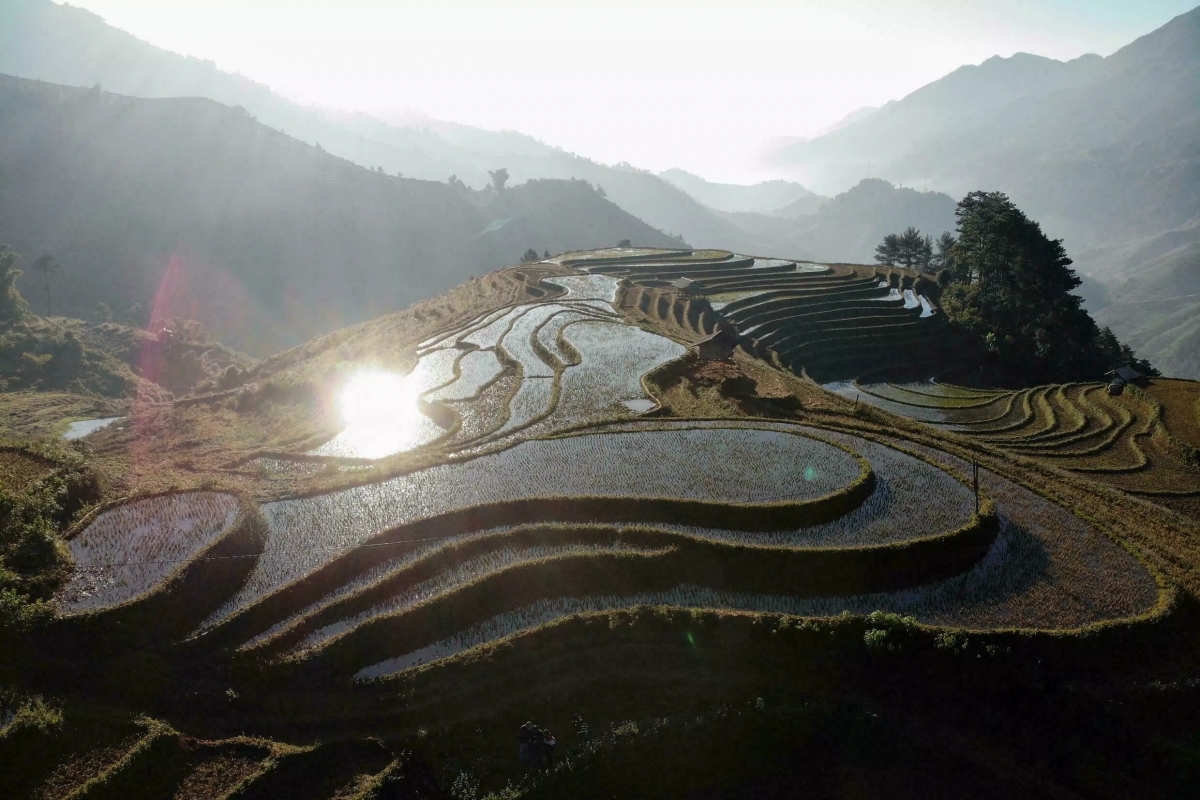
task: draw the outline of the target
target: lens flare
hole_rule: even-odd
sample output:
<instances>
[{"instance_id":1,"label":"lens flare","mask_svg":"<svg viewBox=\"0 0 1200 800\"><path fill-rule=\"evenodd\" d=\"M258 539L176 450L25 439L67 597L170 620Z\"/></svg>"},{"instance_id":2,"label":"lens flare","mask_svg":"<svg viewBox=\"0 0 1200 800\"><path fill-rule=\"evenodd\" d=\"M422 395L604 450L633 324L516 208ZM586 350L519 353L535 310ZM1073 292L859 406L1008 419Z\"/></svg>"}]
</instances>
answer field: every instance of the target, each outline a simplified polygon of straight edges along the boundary
<instances>
[{"instance_id":1,"label":"lens flare","mask_svg":"<svg viewBox=\"0 0 1200 800\"><path fill-rule=\"evenodd\" d=\"M420 411L419 399L421 388L420 384L396 373L379 370L363 370L353 375L336 395L335 404L344 426L343 431L311 454L318 455L375 459L414 449L439 437L444 431Z\"/></svg>"}]
</instances>

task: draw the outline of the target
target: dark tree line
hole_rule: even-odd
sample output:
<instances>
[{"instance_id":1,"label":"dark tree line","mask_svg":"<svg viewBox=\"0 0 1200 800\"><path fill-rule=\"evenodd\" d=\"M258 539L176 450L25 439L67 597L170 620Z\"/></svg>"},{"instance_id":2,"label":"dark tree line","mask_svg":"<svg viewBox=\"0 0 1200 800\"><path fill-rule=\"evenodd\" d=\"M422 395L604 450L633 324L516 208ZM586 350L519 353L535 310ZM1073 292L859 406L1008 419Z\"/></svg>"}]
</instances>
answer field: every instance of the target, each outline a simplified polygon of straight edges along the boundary
<instances>
[{"instance_id":1,"label":"dark tree line","mask_svg":"<svg viewBox=\"0 0 1200 800\"><path fill-rule=\"evenodd\" d=\"M1145 374L1158 374L1146 359L1138 359L1130 347L1121 343L1109 328L1099 328L1073 292L1081 283L1060 240L1051 239L1003 193L975 191L962 198L956 210L956 236L945 231L935 243L914 228L886 237L877 250L877 262L937 273L942 308L952 322L979 337L990 354L1005 367L1031 377L1059 382L1078 379L1098 379L1107 371L1129 363Z\"/></svg>"}]
</instances>

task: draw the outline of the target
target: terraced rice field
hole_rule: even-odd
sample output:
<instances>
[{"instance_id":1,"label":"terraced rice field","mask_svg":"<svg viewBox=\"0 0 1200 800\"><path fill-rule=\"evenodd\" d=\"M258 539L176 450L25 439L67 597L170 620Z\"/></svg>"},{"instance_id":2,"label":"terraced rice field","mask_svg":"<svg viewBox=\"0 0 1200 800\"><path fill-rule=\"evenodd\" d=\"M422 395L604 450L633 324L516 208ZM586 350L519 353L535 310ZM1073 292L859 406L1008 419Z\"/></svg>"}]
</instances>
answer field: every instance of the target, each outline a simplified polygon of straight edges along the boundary
<instances>
[{"instance_id":1,"label":"terraced rice field","mask_svg":"<svg viewBox=\"0 0 1200 800\"><path fill-rule=\"evenodd\" d=\"M67 544L76 567L56 599L61 612L70 614L109 608L135 599L154 589L186 563L206 549L231 528L239 511L237 497L227 494L197 492L161 496L119 506L102 513Z\"/></svg>"},{"instance_id":2,"label":"terraced rice field","mask_svg":"<svg viewBox=\"0 0 1200 800\"><path fill-rule=\"evenodd\" d=\"M726 253L702 260L690 256L673 259L664 253L650 259L636 257L574 258L562 263L594 273L615 275L641 287L662 289L671 288L696 298L707 298L706 306L743 336L747 347L763 357L773 356L797 373L804 371L823 379L857 375L869 369L892 364L945 360L944 343L937 333L941 322L932 303L921 293L918 275L900 270L859 267L832 267L775 259L758 259Z\"/></svg>"},{"instance_id":3,"label":"terraced rice field","mask_svg":"<svg viewBox=\"0 0 1200 800\"><path fill-rule=\"evenodd\" d=\"M110 609L174 610L183 623L155 630L146 683L200 673L213 678L187 708L229 708L237 719L265 693L272 717L286 716L297 687L314 700L286 724L327 725L314 709L387 699L439 713L437 692L420 698L421 685L518 662L508 656L548 641L554 663L577 663L614 625L614 610L667 605L718 625L788 625L766 614L824 618L890 612L987 642L1015 642L1013 631L1135 630L1172 613L1171 567L1102 513L1081 514L1047 499L1107 491L1045 471L1049 488L1018 483L1031 458L1135 492L1189 501L1200 434L1200 392L1166 381L1113 398L1097 385L1040 386L1018 392L970 388L946 382L889 381L879 368L940 362L941 319L916 276L904 271L754 258L719 252L620 249L557 258L535 271L545 299L485 311L408 346L417 363L410 375L374 375L379 395L358 400L419 418L405 440L386 441L373 426L353 424L305 458L271 451L250 463L274 477L258 496L209 491L142 498L98 512L67 542L77 567L55 601L66 616ZM27 783L42 796L129 796L150 785L157 796L242 797L361 796L401 767L379 742L292 747L253 738L191 740L162 723L132 718L92 736L86 748L58 736L61 753ZM911 440L828 399L781 418L690 419L711 408L650 395L643 377L707 335L731 326L742 339L735 370L751 355L822 378L838 395L926 422L934 429ZM0 458L0 482L41 480L49 468L27 455ZM976 489L963 457L973 446L964 435L990 446ZM424 461L346 462L420 450ZM117 614L69 620L63 626L104 624ZM216 548L248 542L232 556Z\"/></svg>"},{"instance_id":4,"label":"terraced rice field","mask_svg":"<svg viewBox=\"0 0 1200 800\"><path fill-rule=\"evenodd\" d=\"M913 446L912 453L853 434L781 423L622 422L555 439L529 440L498 452L335 493L265 504L268 538L250 578L202 627L229 632L235 645L302 662L347 664L344 679L380 677L447 657L571 614L651 603L807 615L894 610L933 624L975 628L1070 627L1146 614L1157 602L1158 584L1144 567L1086 524L1022 487L988 472L982 501L995 500L998 529L979 539L974 494L959 478L967 465L942 453ZM875 548L923 546L962 548L958 541L974 541L947 574L897 588L842 594L796 586L794 593L689 582L690 563L713 547L735 547L773 559L808 553L851 555ZM753 508L840 498L869 473L869 492L838 505L831 518L791 527L755 522ZM740 528L678 520L677 510L660 519L637 519L658 497L742 507ZM495 528L496 513L469 510L497 503L518 509L510 524ZM579 528L578 523L616 509L608 528ZM581 519L569 503L587 498L590 505ZM558 574L542 588L530 576ZM857 585L889 583L885 573ZM370 558L346 561L365 546ZM146 589L147 581L122 596Z\"/></svg>"},{"instance_id":5,"label":"terraced rice field","mask_svg":"<svg viewBox=\"0 0 1200 800\"><path fill-rule=\"evenodd\" d=\"M1092 477L1136 494L1163 498L1200 496L1200 464L1195 458L1196 448L1185 440L1194 430L1200 415L1195 406L1200 390L1193 382L1156 379L1143 388L1130 387L1120 396L1109 395L1105 384L1080 384L1041 386L1014 392L965 388L933 381L917 383L841 382L825 385L831 391L943 429L966 435L1011 452L1034 458L1084 476ZM1163 398L1174 408L1173 416L1165 411Z\"/></svg>"},{"instance_id":6,"label":"terraced rice field","mask_svg":"<svg viewBox=\"0 0 1200 800\"><path fill-rule=\"evenodd\" d=\"M270 593L320 568L347 550L391 529L481 504L570 497L663 498L717 502L766 503L784 499L795 502L815 499L849 485L861 473L860 463L842 450L811 438L768 431L704 429L571 437L551 440L530 440L495 454L432 468L379 483L322 496L264 504L269 533L265 550L244 588L208 621L209 627ZM819 480L804 480L804 469L809 466L819 473ZM660 468L665 462L676 466L668 472Z\"/></svg>"},{"instance_id":7,"label":"terraced rice field","mask_svg":"<svg viewBox=\"0 0 1200 800\"><path fill-rule=\"evenodd\" d=\"M686 352L683 346L667 338L628 324L614 309L621 281L608 276L580 274L543 278L543 283L563 292L555 299L492 310L455 329L426 339L417 346L418 365L378 399L379 407L395 411L381 414L383 421L361 426L350 425L326 444L305 453L309 456L375 459L447 442L451 451L514 435L536 424L542 433L614 417L632 416L639 405L650 402L641 383L641 375ZM507 363L516 382L503 384L510 393L481 402L484 391L502 381ZM456 429L434 410L448 408L460 421Z\"/></svg>"}]
</instances>

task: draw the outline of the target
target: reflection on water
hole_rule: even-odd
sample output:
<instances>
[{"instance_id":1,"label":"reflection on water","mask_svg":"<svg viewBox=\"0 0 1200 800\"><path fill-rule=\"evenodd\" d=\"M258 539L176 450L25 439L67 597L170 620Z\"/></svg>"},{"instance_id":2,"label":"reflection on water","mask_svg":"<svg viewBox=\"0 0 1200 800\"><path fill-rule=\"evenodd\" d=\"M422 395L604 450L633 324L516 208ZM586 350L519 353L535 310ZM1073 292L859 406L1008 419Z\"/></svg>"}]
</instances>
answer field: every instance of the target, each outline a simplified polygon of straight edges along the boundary
<instances>
[{"instance_id":1,"label":"reflection on water","mask_svg":"<svg viewBox=\"0 0 1200 800\"><path fill-rule=\"evenodd\" d=\"M103 418L71 422L68 427L67 431L62 435L62 439L72 440L84 437L111 424L121 419L121 417L112 417L108 418Z\"/></svg>"},{"instance_id":2,"label":"reflection on water","mask_svg":"<svg viewBox=\"0 0 1200 800\"><path fill-rule=\"evenodd\" d=\"M351 457L374 459L409 450L432 441L444 433L443 429L421 412L418 403L419 396L426 387L418 380L381 370L370 370L357 373L345 385L337 396L336 405L345 427L341 433L317 449L310 451L309 455Z\"/></svg>"}]
</instances>

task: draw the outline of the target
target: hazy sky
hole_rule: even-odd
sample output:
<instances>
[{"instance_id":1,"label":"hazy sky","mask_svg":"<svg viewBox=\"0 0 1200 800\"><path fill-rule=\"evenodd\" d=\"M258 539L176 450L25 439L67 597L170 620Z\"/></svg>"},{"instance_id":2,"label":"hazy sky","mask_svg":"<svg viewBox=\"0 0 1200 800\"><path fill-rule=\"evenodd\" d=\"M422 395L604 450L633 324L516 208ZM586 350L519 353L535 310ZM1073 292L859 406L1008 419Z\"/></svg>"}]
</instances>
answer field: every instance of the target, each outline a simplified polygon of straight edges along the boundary
<instances>
[{"instance_id":1,"label":"hazy sky","mask_svg":"<svg viewBox=\"0 0 1200 800\"><path fill-rule=\"evenodd\" d=\"M1195 6L1197 0L741 0L726 3L701 0L491 0L337 0L73 0L118 27L165 49L213 60L222 69L241 73L297 100L333 107L382 113L411 109L435 117L493 129L514 129L605 163L624 161L655 171L678 165L712 179L744 181L762 177L752 165L752 153L770 136L813 134L856 109L896 99L962 65L1023 51L1066 60L1090 51L1106 55Z\"/></svg>"}]
</instances>

